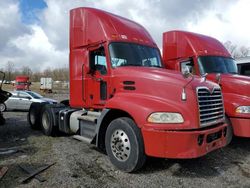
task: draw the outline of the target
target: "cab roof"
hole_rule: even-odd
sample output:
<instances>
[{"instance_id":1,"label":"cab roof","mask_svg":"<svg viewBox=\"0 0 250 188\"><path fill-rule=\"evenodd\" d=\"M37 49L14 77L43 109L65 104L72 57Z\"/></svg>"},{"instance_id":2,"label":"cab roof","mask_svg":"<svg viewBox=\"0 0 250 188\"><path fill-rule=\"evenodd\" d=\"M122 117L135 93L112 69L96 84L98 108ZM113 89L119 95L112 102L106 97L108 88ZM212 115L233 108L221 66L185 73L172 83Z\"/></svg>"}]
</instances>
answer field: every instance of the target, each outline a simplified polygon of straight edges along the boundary
<instances>
[{"instance_id":1,"label":"cab roof","mask_svg":"<svg viewBox=\"0 0 250 188\"><path fill-rule=\"evenodd\" d=\"M156 47L156 45L154 41L150 35L143 26L140 25L135 22L119 16L100 10L92 8L84 7L73 9L70 12L70 48L77 48L87 46L92 44L105 42L108 41L121 41L134 42Z\"/></svg>"},{"instance_id":2,"label":"cab roof","mask_svg":"<svg viewBox=\"0 0 250 188\"><path fill-rule=\"evenodd\" d=\"M173 59L191 57L196 55L197 56L208 55L219 56L231 57L230 53L228 52L221 42L214 38L207 36L195 33L184 31L180 31L177 30L173 31L163 32L163 53L164 59Z\"/></svg>"}]
</instances>

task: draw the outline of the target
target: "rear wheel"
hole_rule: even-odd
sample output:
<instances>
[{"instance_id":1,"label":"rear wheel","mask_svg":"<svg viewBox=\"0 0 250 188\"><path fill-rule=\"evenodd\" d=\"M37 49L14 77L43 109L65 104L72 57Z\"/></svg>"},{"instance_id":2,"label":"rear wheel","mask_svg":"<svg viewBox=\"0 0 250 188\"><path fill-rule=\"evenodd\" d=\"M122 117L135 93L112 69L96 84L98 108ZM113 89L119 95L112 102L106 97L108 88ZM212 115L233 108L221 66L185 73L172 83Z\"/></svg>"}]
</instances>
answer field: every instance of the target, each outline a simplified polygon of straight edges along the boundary
<instances>
[{"instance_id":1,"label":"rear wheel","mask_svg":"<svg viewBox=\"0 0 250 188\"><path fill-rule=\"evenodd\" d=\"M111 163L119 169L126 172L132 172L137 170L142 167L145 162L146 158L144 151L144 146L142 136L140 130L131 118L123 117L122 118L118 118L112 121L108 127L105 138L105 144L107 153L110 159Z\"/></svg>"},{"instance_id":2,"label":"rear wheel","mask_svg":"<svg viewBox=\"0 0 250 188\"><path fill-rule=\"evenodd\" d=\"M29 123L31 128L34 129L40 129L41 127L41 113L42 107L46 104L40 103L32 103L29 110L27 117L28 123Z\"/></svg>"},{"instance_id":3,"label":"rear wheel","mask_svg":"<svg viewBox=\"0 0 250 188\"><path fill-rule=\"evenodd\" d=\"M0 103L0 112L2 112L6 111L6 105L4 103Z\"/></svg>"},{"instance_id":4,"label":"rear wheel","mask_svg":"<svg viewBox=\"0 0 250 188\"><path fill-rule=\"evenodd\" d=\"M5 123L5 118L4 118L2 113L0 111L0 125L4 125Z\"/></svg>"},{"instance_id":5,"label":"rear wheel","mask_svg":"<svg viewBox=\"0 0 250 188\"><path fill-rule=\"evenodd\" d=\"M51 106L49 105L45 105L43 109L41 115L41 123L42 129L44 134L48 136L54 136L56 133L57 132L56 127L54 124L53 117L53 111L51 110Z\"/></svg>"}]
</instances>

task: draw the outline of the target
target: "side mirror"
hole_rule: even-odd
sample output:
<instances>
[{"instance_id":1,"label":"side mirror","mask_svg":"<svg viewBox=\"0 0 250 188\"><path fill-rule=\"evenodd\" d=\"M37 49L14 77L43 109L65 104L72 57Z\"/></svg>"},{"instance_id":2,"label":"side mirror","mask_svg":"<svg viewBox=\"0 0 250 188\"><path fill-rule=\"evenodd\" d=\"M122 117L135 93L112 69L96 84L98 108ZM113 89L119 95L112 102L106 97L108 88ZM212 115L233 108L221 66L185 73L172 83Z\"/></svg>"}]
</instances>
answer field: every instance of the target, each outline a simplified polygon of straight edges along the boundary
<instances>
[{"instance_id":1,"label":"side mirror","mask_svg":"<svg viewBox=\"0 0 250 188\"><path fill-rule=\"evenodd\" d=\"M182 74L184 78L188 78L188 77L192 76L192 73L191 75L190 70L188 66L186 66L182 72Z\"/></svg>"},{"instance_id":2,"label":"side mirror","mask_svg":"<svg viewBox=\"0 0 250 188\"><path fill-rule=\"evenodd\" d=\"M221 75L222 74L218 73L216 75L216 81L220 86L221 79Z\"/></svg>"}]
</instances>

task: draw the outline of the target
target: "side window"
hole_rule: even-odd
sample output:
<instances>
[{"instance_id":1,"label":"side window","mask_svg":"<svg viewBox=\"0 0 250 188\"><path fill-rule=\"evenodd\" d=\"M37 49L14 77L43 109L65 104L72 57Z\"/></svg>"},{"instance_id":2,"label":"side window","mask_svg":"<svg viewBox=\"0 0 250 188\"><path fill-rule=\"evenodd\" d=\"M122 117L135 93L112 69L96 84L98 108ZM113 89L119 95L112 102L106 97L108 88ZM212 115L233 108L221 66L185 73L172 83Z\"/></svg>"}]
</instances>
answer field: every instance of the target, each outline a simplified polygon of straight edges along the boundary
<instances>
[{"instance_id":1,"label":"side window","mask_svg":"<svg viewBox=\"0 0 250 188\"><path fill-rule=\"evenodd\" d=\"M187 71L188 71L193 74L195 74L195 69L193 61L190 59L191 60L187 60L180 63L180 68L182 73L186 72Z\"/></svg>"},{"instance_id":2,"label":"side window","mask_svg":"<svg viewBox=\"0 0 250 188\"><path fill-rule=\"evenodd\" d=\"M28 99L32 98L30 96L25 93L20 92L19 95L20 98Z\"/></svg>"},{"instance_id":3,"label":"side window","mask_svg":"<svg viewBox=\"0 0 250 188\"><path fill-rule=\"evenodd\" d=\"M106 75L107 73L107 64L106 59L105 52L103 47L102 47L98 49L90 52L90 66L92 71L97 71L101 73L99 74Z\"/></svg>"},{"instance_id":4,"label":"side window","mask_svg":"<svg viewBox=\"0 0 250 188\"><path fill-rule=\"evenodd\" d=\"M15 92L13 92L11 97L14 98L18 98L18 94Z\"/></svg>"}]
</instances>

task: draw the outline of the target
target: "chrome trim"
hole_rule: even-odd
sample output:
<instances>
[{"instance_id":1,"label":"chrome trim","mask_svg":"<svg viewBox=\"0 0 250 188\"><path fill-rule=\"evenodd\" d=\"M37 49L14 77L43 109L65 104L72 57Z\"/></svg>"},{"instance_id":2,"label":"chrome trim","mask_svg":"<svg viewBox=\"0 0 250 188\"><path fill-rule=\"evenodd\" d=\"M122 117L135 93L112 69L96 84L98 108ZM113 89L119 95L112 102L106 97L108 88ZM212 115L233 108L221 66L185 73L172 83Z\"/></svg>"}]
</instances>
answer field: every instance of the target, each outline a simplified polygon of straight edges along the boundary
<instances>
[{"instance_id":1,"label":"chrome trim","mask_svg":"<svg viewBox=\"0 0 250 188\"><path fill-rule=\"evenodd\" d=\"M221 89L220 87L214 87L213 90L210 90L206 87L196 87L196 92L198 103L199 117L200 127L204 127L214 125L225 121L225 111L223 103L223 98L222 94Z\"/></svg>"}]
</instances>

